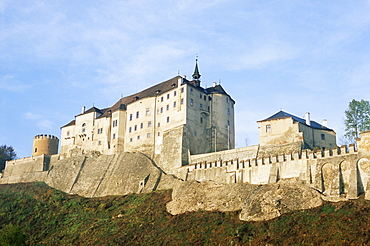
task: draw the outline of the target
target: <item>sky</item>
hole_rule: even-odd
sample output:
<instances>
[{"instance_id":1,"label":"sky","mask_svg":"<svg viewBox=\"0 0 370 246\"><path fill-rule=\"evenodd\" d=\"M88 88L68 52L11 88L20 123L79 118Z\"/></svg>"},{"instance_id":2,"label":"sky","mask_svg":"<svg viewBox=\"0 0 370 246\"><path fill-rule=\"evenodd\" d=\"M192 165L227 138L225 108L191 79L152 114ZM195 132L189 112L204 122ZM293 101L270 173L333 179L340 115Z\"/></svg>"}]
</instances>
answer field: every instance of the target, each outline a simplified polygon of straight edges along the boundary
<instances>
[{"instance_id":1,"label":"sky","mask_svg":"<svg viewBox=\"0 0 370 246\"><path fill-rule=\"evenodd\" d=\"M60 137L60 127L73 120L75 115L80 114L82 106L103 108L111 106L122 96L127 96L181 74L190 77L193 72L197 54L203 87L209 87L214 82L220 83L236 102L235 108L236 122L236 148L259 143L258 122L282 110L302 118L306 112L311 112L311 119L320 123L324 119L328 119L328 127L334 129L338 137L344 134L344 112L351 100L370 100L370 0L305 1L301 0L176 0L120 0L71 1L63 0L0 0L0 145L13 146L19 158L31 156L33 137L38 134L50 134Z\"/></svg>"}]
</instances>

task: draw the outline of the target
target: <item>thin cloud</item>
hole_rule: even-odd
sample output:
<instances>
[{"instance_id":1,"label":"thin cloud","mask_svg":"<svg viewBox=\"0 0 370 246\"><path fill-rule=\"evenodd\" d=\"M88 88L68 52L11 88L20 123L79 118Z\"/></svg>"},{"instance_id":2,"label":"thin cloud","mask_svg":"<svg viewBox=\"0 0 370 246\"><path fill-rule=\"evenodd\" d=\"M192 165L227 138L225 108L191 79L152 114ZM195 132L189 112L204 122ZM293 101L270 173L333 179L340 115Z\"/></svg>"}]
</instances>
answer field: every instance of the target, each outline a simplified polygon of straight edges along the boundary
<instances>
[{"instance_id":1,"label":"thin cloud","mask_svg":"<svg viewBox=\"0 0 370 246\"><path fill-rule=\"evenodd\" d=\"M31 87L26 85L25 85L18 81L15 76L7 74L7 75L0 76L0 89L15 92L22 92Z\"/></svg>"}]
</instances>

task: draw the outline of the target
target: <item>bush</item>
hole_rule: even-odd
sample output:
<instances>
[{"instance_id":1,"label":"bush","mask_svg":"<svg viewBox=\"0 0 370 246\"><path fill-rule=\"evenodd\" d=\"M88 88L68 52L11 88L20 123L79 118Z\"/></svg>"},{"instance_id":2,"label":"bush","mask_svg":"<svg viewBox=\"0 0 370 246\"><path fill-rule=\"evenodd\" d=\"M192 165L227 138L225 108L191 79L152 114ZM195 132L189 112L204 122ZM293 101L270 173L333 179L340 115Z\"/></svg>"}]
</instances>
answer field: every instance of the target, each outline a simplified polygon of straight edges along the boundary
<instances>
[{"instance_id":1,"label":"bush","mask_svg":"<svg viewBox=\"0 0 370 246\"><path fill-rule=\"evenodd\" d=\"M12 224L9 224L0 230L0 246L19 246L26 245L26 240L27 240L26 236L23 232L19 227Z\"/></svg>"}]
</instances>

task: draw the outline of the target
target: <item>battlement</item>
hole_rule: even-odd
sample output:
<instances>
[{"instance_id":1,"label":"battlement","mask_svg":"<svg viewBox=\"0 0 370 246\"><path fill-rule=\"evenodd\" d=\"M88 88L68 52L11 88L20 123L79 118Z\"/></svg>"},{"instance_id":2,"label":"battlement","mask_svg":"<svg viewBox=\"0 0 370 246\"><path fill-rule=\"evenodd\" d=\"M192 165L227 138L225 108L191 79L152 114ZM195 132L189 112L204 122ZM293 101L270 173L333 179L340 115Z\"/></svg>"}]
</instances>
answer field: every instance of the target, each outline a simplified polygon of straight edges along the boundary
<instances>
[{"instance_id":1,"label":"battlement","mask_svg":"<svg viewBox=\"0 0 370 246\"><path fill-rule=\"evenodd\" d=\"M59 140L58 137L57 137L53 135L43 134L38 134L40 135L37 135L33 138L36 139L54 139Z\"/></svg>"}]
</instances>

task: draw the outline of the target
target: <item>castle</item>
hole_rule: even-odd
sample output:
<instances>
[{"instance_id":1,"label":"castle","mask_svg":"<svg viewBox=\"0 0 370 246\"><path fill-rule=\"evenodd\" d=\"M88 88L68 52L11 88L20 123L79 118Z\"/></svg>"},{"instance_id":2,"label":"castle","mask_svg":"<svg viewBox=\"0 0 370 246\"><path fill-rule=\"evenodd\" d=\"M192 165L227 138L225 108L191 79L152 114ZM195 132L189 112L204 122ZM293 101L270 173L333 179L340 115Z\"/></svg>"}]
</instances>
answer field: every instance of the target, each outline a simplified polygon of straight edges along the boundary
<instances>
[{"instance_id":1,"label":"castle","mask_svg":"<svg viewBox=\"0 0 370 246\"><path fill-rule=\"evenodd\" d=\"M76 154L82 154L92 150L101 154L113 154L123 152L142 152L160 165L167 172L172 172L178 167L188 164L189 155L211 152L235 148L234 107L235 102L220 84L213 83L213 87L203 88L200 83L200 75L197 62L191 80L178 76L137 93L120 99L110 108L100 109L93 107L85 111L85 107L71 122L61 128L61 156L66 157Z\"/></svg>"},{"instance_id":2,"label":"castle","mask_svg":"<svg viewBox=\"0 0 370 246\"><path fill-rule=\"evenodd\" d=\"M280 111L265 119L258 121L260 136L260 144L235 149L234 106L235 102L220 84L215 83L210 87L204 89L201 85L199 70L197 60L191 81L184 76L177 76L137 93L120 99L112 107L101 109L94 107L85 109L70 122L61 128L60 153L56 153L59 139L49 135L37 135L34 139L32 157L14 160L7 162L0 183L9 183L42 181L60 190L89 197L147 192L159 189L180 189L179 182L206 181L216 182L220 184L248 184L252 185L275 184L282 180L292 180L302 182L307 186L331 199L354 199L365 192L365 199L370 199L370 131L361 133L361 139L357 139L357 145L337 147L335 131L327 127L326 119L320 124L311 120L309 112L302 118ZM195 193L189 193L174 192L184 196ZM255 196L259 188L249 195ZM203 200L209 194L205 193Z\"/></svg>"}]
</instances>

